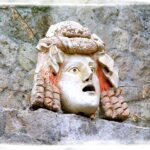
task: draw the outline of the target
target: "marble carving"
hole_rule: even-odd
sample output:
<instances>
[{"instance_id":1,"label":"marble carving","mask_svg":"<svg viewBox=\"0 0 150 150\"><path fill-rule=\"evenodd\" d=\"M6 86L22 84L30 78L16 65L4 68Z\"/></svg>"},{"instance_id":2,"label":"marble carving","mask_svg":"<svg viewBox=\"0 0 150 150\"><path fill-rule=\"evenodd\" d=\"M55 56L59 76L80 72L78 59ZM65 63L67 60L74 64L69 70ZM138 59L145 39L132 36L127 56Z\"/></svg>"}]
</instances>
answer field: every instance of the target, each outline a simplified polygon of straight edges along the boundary
<instances>
[{"instance_id":1,"label":"marble carving","mask_svg":"<svg viewBox=\"0 0 150 150\"><path fill-rule=\"evenodd\" d=\"M36 47L38 51L38 57L37 64L35 72L34 81L34 85L32 90L31 101L31 109L45 108L50 110L59 112L80 114L94 119L101 109L104 114L104 118L118 120L124 120L128 118L130 113L127 105L122 94L122 90L118 86L119 78L118 74L118 70L112 58L108 54L105 48L104 42L95 34L91 34L88 28L84 27L78 23L73 21L66 21L50 26L45 38L41 39Z\"/></svg>"}]
</instances>

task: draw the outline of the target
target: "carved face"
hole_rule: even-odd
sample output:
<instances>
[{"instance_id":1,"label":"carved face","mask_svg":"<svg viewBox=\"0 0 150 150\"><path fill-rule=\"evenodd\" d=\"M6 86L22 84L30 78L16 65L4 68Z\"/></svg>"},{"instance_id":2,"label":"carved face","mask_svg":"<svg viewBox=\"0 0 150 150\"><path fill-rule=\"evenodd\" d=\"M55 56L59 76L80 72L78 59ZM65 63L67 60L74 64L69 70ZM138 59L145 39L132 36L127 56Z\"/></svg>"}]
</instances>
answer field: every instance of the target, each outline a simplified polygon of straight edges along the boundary
<instances>
[{"instance_id":1,"label":"carved face","mask_svg":"<svg viewBox=\"0 0 150 150\"><path fill-rule=\"evenodd\" d=\"M99 105L100 97L99 81L97 77L96 72L97 67L96 64L90 57L77 55L72 55L70 56L66 56L65 59L63 69L62 67L62 72L59 83L60 92L61 92L62 105L63 109L71 113L82 113L88 115L93 114L97 109Z\"/></svg>"}]
</instances>

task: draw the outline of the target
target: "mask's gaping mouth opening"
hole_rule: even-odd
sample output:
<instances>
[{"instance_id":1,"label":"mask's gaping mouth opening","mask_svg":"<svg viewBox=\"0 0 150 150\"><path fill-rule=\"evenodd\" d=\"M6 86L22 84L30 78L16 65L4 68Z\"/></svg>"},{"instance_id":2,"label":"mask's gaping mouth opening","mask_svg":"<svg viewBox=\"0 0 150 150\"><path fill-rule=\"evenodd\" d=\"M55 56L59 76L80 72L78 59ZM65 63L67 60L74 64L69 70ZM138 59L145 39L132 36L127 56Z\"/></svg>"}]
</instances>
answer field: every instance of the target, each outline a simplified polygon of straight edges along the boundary
<instances>
[{"instance_id":1,"label":"mask's gaping mouth opening","mask_svg":"<svg viewBox=\"0 0 150 150\"><path fill-rule=\"evenodd\" d=\"M95 92L95 87L92 85L89 85L85 86L82 90L83 92L87 92L92 91L90 92Z\"/></svg>"}]
</instances>

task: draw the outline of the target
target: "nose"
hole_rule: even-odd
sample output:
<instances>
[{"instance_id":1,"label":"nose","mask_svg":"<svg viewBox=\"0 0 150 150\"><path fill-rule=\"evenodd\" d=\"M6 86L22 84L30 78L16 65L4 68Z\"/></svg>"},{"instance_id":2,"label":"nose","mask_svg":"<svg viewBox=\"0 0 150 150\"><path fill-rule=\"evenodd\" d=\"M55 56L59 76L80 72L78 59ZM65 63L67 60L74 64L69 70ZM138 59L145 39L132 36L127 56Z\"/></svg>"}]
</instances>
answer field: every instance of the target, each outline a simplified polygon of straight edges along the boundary
<instances>
[{"instance_id":1,"label":"nose","mask_svg":"<svg viewBox=\"0 0 150 150\"><path fill-rule=\"evenodd\" d=\"M83 75L83 79L82 77L83 81L83 82L87 82L92 80L93 72L92 73L91 69L86 69L85 73Z\"/></svg>"}]
</instances>

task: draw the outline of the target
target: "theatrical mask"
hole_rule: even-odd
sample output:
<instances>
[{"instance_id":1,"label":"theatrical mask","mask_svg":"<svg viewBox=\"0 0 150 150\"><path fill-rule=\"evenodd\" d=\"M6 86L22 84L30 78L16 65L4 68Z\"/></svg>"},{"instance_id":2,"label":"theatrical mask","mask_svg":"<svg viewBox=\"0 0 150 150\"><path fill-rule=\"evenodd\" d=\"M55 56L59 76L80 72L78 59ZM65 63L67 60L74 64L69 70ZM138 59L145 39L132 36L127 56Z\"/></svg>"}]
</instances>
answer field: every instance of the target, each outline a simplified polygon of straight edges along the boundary
<instances>
[{"instance_id":1,"label":"theatrical mask","mask_svg":"<svg viewBox=\"0 0 150 150\"><path fill-rule=\"evenodd\" d=\"M88 28L84 27L78 23L73 21L65 21L51 26L46 34L45 38L41 39L36 47L38 51L38 57L37 64L34 77L34 84L32 89L31 102L31 108L35 110L39 108L45 108L52 111L58 112L79 114L88 116L92 119L96 118L96 114L101 114L102 111L104 118L108 119L121 120L126 120L130 115L128 107L122 95L122 91L119 87L119 81L118 70L113 60L106 51L105 45L103 41L95 34L91 34Z\"/></svg>"}]
</instances>

